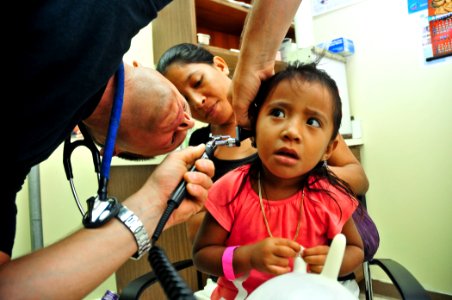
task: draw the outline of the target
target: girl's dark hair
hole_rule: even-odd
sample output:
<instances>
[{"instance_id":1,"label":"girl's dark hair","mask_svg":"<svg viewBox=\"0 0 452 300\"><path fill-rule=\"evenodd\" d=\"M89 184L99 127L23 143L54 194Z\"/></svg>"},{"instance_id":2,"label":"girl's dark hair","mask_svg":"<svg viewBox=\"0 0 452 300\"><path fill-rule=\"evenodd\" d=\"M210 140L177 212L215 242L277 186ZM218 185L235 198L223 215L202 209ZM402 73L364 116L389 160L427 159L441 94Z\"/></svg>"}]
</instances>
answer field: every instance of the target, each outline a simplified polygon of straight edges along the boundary
<instances>
[{"instance_id":1,"label":"girl's dark hair","mask_svg":"<svg viewBox=\"0 0 452 300\"><path fill-rule=\"evenodd\" d=\"M171 64L176 63L186 64L193 63L200 63L213 64L214 55L207 50L198 45L187 43L181 43L173 46L164 52L157 63L156 70L165 75L167 69Z\"/></svg>"},{"instance_id":2,"label":"girl's dark hair","mask_svg":"<svg viewBox=\"0 0 452 300\"><path fill-rule=\"evenodd\" d=\"M262 105L266 99L279 83L285 80L298 80L311 83L315 82L319 83L328 90L332 98L333 103L333 132L330 140L334 140L338 134L341 123L342 115L342 103L336 83L325 71L317 68L320 59L315 62L305 64L301 62L297 61L290 63L287 68L277 73L273 76L262 83L260 88L254 100L249 107L248 112L248 117L249 117L253 134L255 137L255 130L258 113Z\"/></svg>"},{"instance_id":3,"label":"girl's dark hair","mask_svg":"<svg viewBox=\"0 0 452 300\"><path fill-rule=\"evenodd\" d=\"M331 96L333 108L333 131L331 137L332 142L339 132L342 116L342 107L340 95L335 81L323 70L316 68L321 58L316 61L311 63L304 63L297 61L290 63L287 68L277 73L262 83L256 97L249 107L248 114L252 135L254 139L256 136L256 125L258 114L264 102L267 98L278 85L280 83L285 80L297 80L312 83L319 83L328 90ZM305 188L309 191L320 192L325 192L335 201L334 195L325 189L316 189L312 186L321 179L326 179L330 184L335 186L344 192L354 196L350 187L346 182L339 178L328 168L324 166L324 162L320 161L313 169L306 174L304 182L300 188ZM256 159L251 165L249 172L242 182L237 194L238 195L243 188L248 177L254 181L257 180L257 176L262 167L262 163L260 159Z\"/></svg>"}]
</instances>

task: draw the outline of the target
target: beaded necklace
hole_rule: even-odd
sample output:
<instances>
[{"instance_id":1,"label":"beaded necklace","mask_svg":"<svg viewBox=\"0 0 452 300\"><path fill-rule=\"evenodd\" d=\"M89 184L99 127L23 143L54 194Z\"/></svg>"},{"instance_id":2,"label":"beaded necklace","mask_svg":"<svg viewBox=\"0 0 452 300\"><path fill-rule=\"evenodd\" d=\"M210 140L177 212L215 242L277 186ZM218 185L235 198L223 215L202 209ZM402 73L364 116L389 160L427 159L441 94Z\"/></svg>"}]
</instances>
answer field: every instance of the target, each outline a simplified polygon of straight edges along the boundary
<instances>
[{"instance_id":1,"label":"beaded necklace","mask_svg":"<svg viewBox=\"0 0 452 300\"><path fill-rule=\"evenodd\" d=\"M259 199L261 210L264 220L265 225L268 233L270 237L273 237L272 233L269 226L267 218L265 213L262 196L261 188L260 175L260 171L258 174L258 191ZM294 239L295 242L298 237L299 231L301 226L302 206L304 199L304 189L303 187L302 193L302 197L300 203L299 213L298 222L295 235L293 241Z\"/></svg>"}]
</instances>

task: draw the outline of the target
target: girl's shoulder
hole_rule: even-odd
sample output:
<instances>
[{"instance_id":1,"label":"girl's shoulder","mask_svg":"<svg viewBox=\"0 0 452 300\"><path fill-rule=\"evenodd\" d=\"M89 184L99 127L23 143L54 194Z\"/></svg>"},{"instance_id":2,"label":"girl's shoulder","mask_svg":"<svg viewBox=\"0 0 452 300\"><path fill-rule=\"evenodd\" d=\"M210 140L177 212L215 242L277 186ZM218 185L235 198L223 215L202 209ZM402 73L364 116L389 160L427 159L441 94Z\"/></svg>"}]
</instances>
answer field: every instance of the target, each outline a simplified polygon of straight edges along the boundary
<instances>
[{"instance_id":1,"label":"girl's shoulder","mask_svg":"<svg viewBox=\"0 0 452 300\"><path fill-rule=\"evenodd\" d=\"M322 205L330 205L332 200L335 205L340 205L340 206L349 204L357 201L354 196L350 194L336 186L332 184L325 178L309 178L309 188L307 192L309 194L309 198L318 203Z\"/></svg>"},{"instance_id":2,"label":"girl's shoulder","mask_svg":"<svg viewBox=\"0 0 452 300\"><path fill-rule=\"evenodd\" d=\"M242 181L248 173L250 168L250 164L245 164L240 166L239 166L234 169L229 171L216 181L215 180L214 185L220 184L224 184L226 182L234 183L234 184L238 181Z\"/></svg>"},{"instance_id":3,"label":"girl's shoulder","mask_svg":"<svg viewBox=\"0 0 452 300\"><path fill-rule=\"evenodd\" d=\"M215 181L209 190L208 195L208 199L205 205L208 206L207 202L212 202L216 205L228 205L232 200L237 198L239 194L248 193L251 188L247 176L250 165L243 165L227 173L219 179Z\"/></svg>"}]
</instances>

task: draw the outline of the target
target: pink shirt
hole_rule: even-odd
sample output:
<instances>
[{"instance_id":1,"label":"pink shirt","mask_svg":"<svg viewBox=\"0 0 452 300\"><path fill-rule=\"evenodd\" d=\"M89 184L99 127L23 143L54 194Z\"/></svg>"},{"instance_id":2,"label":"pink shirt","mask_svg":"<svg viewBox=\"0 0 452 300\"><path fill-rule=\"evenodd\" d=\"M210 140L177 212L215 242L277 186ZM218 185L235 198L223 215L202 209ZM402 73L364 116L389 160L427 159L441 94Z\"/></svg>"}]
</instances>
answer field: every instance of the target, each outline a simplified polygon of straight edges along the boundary
<instances>
[{"instance_id":1,"label":"pink shirt","mask_svg":"<svg viewBox=\"0 0 452 300\"><path fill-rule=\"evenodd\" d=\"M259 202L259 196L252 190L249 178L239 195L235 197L244 177L248 172L250 165L244 165L228 173L222 177L210 188L205 207L221 226L230 233L225 246L244 245L258 242L269 236L266 229ZM301 221L301 226L297 241L301 245L307 248L318 245L328 245L333 237L342 231L342 227L351 216L358 204L354 198L332 186L325 180L321 180L312 187L319 188L325 188L334 194L335 201L325 193L305 191ZM294 238L299 218L299 208L302 195L302 190L287 198L276 201L263 200L265 211L271 232L274 237ZM221 276L218 281L218 286L212 294L212 299L234 299L237 292L234 284ZM250 293L261 284L274 275L267 274L252 270L243 285L246 290Z\"/></svg>"}]
</instances>

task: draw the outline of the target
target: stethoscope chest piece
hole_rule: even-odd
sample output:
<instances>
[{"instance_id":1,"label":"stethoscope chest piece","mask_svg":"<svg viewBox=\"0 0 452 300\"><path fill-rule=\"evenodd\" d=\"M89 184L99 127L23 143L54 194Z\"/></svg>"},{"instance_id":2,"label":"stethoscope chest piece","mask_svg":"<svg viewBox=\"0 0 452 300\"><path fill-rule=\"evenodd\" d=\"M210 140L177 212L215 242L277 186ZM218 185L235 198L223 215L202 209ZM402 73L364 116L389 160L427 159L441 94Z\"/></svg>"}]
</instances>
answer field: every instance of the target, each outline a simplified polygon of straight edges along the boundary
<instances>
[{"instance_id":1,"label":"stethoscope chest piece","mask_svg":"<svg viewBox=\"0 0 452 300\"><path fill-rule=\"evenodd\" d=\"M91 197L87 200L88 209L83 218L83 225L87 228L96 228L103 225L114 217L118 215L121 206L117 199L113 197L110 197L104 200L100 200L98 195Z\"/></svg>"}]
</instances>

